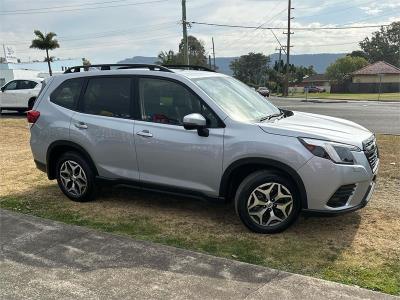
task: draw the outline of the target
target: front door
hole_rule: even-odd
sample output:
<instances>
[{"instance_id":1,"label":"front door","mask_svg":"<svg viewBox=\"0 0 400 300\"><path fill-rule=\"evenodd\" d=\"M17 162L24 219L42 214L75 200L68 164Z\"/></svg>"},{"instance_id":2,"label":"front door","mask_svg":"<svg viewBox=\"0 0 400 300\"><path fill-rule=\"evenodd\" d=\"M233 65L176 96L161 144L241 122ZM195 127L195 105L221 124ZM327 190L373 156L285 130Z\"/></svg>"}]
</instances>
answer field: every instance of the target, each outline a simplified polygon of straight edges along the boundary
<instances>
[{"instance_id":1,"label":"front door","mask_svg":"<svg viewBox=\"0 0 400 300\"><path fill-rule=\"evenodd\" d=\"M177 82L158 78L145 77L139 78L138 85L139 103L141 113L140 120L136 121L134 134L138 165L140 172L140 179L143 184L151 184L173 188L180 188L203 193L212 196L218 196L222 170L224 129L218 117L191 91L186 87ZM209 137L199 136L196 130L185 130L182 124L183 117L191 113L200 113L207 119L209 126Z\"/></svg>"},{"instance_id":2,"label":"front door","mask_svg":"<svg viewBox=\"0 0 400 300\"><path fill-rule=\"evenodd\" d=\"M19 81L15 80L8 83L8 84L4 86L3 90L0 95L0 106L4 108L7 107L11 107L11 108L16 106L16 102L17 84L18 82Z\"/></svg>"}]
</instances>

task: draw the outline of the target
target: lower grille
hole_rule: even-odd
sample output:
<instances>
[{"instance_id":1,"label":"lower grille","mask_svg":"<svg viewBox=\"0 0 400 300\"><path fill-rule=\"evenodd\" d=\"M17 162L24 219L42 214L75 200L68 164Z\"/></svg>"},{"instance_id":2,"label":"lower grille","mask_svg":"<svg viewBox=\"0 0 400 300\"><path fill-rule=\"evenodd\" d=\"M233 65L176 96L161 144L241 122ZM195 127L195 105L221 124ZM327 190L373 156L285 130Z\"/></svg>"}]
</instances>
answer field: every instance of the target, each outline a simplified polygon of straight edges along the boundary
<instances>
[{"instance_id":1,"label":"lower grille","mask_svg":"<svg viewBox=\"0 0 400 300\"><path fill-rule=\"evenodd\" d=\"M356 184L350 184L348 185L344 185L342 186L335 192L327 203L327 205L333 208L335 208L343 206L347 203L349 199L353 194L355 190L356 186Z\"/></svg>"},{"instance_id":2,"label":"lower grille","mask_svg":"<svg viewBox=\"0 0 400 300\"><path fill-rule=\"evenodd\" d=\"M376 144L376 140L374 136L363 142L364 149L363 149L370 166L373 171L375 168L379 158L379 152L378 148Z\"/></svg>"}]
</instances>

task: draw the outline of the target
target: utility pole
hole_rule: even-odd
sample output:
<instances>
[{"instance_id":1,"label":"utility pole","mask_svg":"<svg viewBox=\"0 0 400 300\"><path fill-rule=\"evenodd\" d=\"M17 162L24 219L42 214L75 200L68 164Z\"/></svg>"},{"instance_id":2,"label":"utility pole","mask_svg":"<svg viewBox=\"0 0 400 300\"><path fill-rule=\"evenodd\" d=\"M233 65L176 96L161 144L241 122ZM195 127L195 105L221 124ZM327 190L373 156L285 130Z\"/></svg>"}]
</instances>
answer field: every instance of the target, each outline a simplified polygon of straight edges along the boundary
<instances>
[{"instance_id":1,"label":"utility pole","mask_svg":"<svg viewBox=\"0 0 400 300\"><path fill-rule=\"evenodd\" d=\"M293 9L291 6L291 0L288 0L288 18L287 35L286 58L286 73L285 77L284 94L286 96L288 95L289 81L289 73L290 55L290 35L292 34L291 29L291 18L292 20L291 14L291 10Z\"/></svg>"},{"instance_id":2,"label":"utility pole","mask_svg":"<svg viewBox=\"0 0 400 300\"><path fill-rule=\"evenodd\" d=\"M183 49L183 56L184 64L190 65L189 64L188 43L187 29L186 12L186 0L182 0L182 17L183 35L183 44L184 42Z\"/></svg>"},{"instance_id":3,"label":"utility pole","mask_svg":"<svg viewBox=\"0 0 400 300\"><path fill-rule=\"evenodd\" d=\"M282 62L281 56L283 48L281 47L277 48L274 50L279 50L279 54L278 67L278 74L281 74L281 60ZM277 92L279 95L279 84L277 87Z\"/></svg>"},{"instance_id":4,"label":"utility pole","mask_svg":"<svg viewBox=\"0 0 400 300\"><path fill-rule=\"evenodd\" d=\"M213 69L216 70L216 64L215 53L215 49L214 40L212 36L212 41L213 57Z\"/></svg>"}]
</instances>

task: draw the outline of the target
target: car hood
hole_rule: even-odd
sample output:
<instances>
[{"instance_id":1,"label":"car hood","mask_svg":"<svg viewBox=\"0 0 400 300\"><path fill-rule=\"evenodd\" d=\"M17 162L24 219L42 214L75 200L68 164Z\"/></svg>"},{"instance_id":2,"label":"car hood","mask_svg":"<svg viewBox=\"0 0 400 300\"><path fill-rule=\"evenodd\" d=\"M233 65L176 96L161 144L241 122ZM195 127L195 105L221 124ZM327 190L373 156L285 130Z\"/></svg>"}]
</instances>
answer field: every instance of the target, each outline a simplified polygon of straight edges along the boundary
<instances>
[{"instance_id":1,"label":"car hood","mask_svg":"<svg viewBox=\"0 0 400 300\"><path fill-rule=\"evenodd\" d=\"M308 113L294 111L292 116L267 122L257 123L263 131L273 134L277 134L296 137L306 137L327 140L349 144L362 148L362 142L371 136L371 132L362 126L347 120L323 115Z\"/></svg>"}]
</instances>

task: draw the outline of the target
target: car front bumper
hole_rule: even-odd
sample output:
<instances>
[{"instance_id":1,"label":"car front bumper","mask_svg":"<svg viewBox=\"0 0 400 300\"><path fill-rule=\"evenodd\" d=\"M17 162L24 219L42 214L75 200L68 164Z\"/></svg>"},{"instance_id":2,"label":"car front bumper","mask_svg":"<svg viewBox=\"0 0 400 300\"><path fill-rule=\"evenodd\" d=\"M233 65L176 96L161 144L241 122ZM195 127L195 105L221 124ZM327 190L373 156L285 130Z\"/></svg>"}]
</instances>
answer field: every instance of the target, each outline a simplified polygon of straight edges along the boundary
<instances>
[{"instance_id":1,"label":"car front bumper","mask_svg":"<svg viewBox=\"0 0 400 300\"><path fill-rule=\"evenodd\" d=\"M373 171L364 153L364 152L353 153L356 160L356 165L348 165L336 164L329 160L317 157L314 157L299 170L299 174L303 180L306 189L307 197L307 207L302 209L307 212L329 214L339 214L353 211L365 207L369 201L373 193L375 187L376 179L379 167L379 159ZM335 194L340 193L340 187L353 186L353 191L348 197L345 202L340 205L333 207L330 201Z\"/></svg>"}]
</instances>

